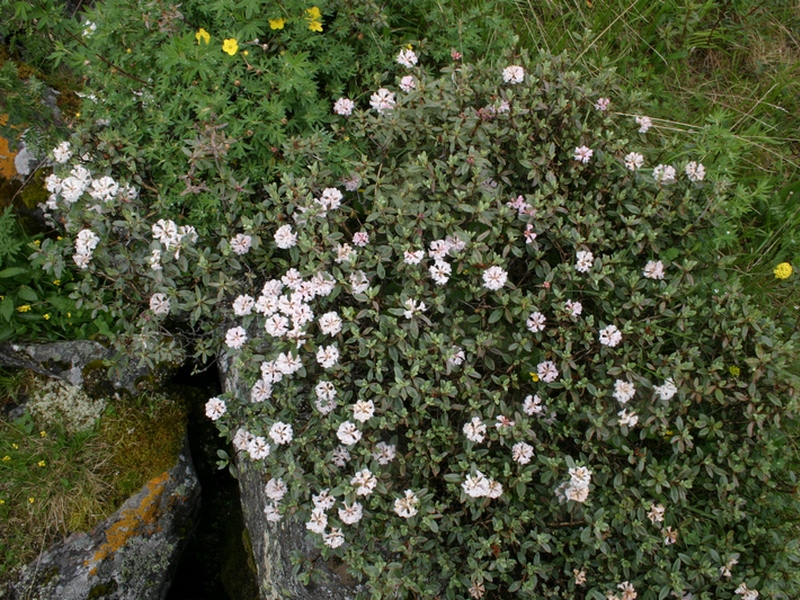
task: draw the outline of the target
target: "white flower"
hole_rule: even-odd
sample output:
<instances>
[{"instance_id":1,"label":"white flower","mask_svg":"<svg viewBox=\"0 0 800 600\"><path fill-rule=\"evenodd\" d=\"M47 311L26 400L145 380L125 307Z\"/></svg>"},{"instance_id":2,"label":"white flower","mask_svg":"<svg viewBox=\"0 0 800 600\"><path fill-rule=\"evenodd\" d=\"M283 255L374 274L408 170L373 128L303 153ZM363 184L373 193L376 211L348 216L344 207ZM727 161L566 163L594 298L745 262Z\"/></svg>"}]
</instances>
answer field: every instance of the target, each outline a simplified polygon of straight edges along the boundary
<instances>
[{"instance_id":1,"label":"white flower","mask_svg":"<svg viewBox=\"0 0 800 600\"><path fill-rule=\"evenodd\" d=\"M230 328L226 333L226 337L225 342L227 346L233 349L239 349L243 346L247 339L246 331L241 327Z\"/></svg>"},{"instance_id":2,"label":"white flower","mask_svg":"<svg viewBox=\"0 0 800 600\"><path fill-rule=\"evenodd\" d=\"M409 489L404 491L405 497L396 499L394 503L394 510L400 517L408 519L414 516L418 513L417 505L419 504L419 499L413 491Z\"/></svg>"},{"instance_id":3,"label":"white flower","mask_svg":"<svg viewBox=\"0 0 800 600\"><path fill-rule=\"evenodd\" d=\"M533 230L533 225L529 223L526 225L526 229L523 233L524 239L525 237L526 244L530 244L537 238L537 234Z\"/></svg>"},{"instance_id":4,"label":"white flower","mask_svg":"<svg viewBox=\"0 0 800 600\"><path fill-rule=\"evenodd\" d=\"M638 417L635 412L628 413L626 409L624 409L617 413L619 420L619 426L635 427L638 422Z\"/></svg>"},{"instance_id":5,"label":"white flower","mask_svg":"<svg viewBox=\"0 0 800 600\"><path fill-rule=\"evenodd\" d=\"M558 379L559 373L554 362L550 361L544 361L537 365L537 373L540 379L546 383L550 383Z\"/></svg>"},{"instance_id":6,"label":"white flower","mask_svg":"<svg viewBox=\"0 0 800 600\"><path fill-rule=\"evenodd\" d=\"M287 487L283 480L281 479L270 478L265 487L265 492L267 497L277 502L279 502L283 498L287 491Z\"/></svg>"},{"instance_id":7,"label":"white flower","mask_svg":"<svg viewBox=\"0 0 800 600\"><path fill-rule=\"evenodd\" d=\"M61 194L66 203L72 204L77 201L83 193L87 186L87 182L73 176L71 176L62 180L61 185Z\"/></svg>"},{"instance_id":8,"label":"white flower","mask_svg":"<svg viewBox=\"0 0 800 600\"><path fill-rule=\"evenodd\" d=\"M83 229L77 234L75 246L77 251L81 253L91 253L97 246L100 240L99 236L89 229Z\"/></svg>"},{"instance_id":9,"label":"white flower","mask_svg":"<svg viewBox=\"0 0 800 600\"><path fill-rule=\"evenodd\" d=\"M90 254L77 253L72 256L74 262L80 269L84 269L88 268L89 263L92 258Z\"/></svg>"},{"instance_id":10,"label":"white flower","mask_svg":"<svg viewBox=\"0 0 800 600\"><path fill-rule=\"evenodd\" d=\"M373 400L364 401L366 400L358 400L352 407L354 419L362 423L366 422L368 420L373 416L375 411Z\"/></svg>"},{"instance_id":11,"label":"white flower","mask_svg":"<svg viewBox=\"0 0 800 600\"><path fill-rule=\"evenodd\" d=\"M624 157L625 166L628 170L633 171L639 169L643 166L644 162L644 158L642 154L635 152L631 152Z\"/></svg>"},{"instance_id":12,"label":"white flower","mask_svg":"<svg viewBox=\"0 0 800 600\"><path fill-rule=\"evenodd\" d=\"M482 423L481 419L477 416L472 418L472 420L464 425L462 430L468 440L478 443L482 442L486 433L486 425Z\"/></svg>"},{"instance_id":13,"label":"white flower","mask_svg":"<svg viewBox=\"0 0 800 600\"><path fill-rule=\"evenodd\" d=\"M574 151L574 159L584 164L587 164L593 155L593 150L584 145L580 147L576 147Z\"/></svg>"},{"instance_id":14,"label":"white flower","mask_svg":"<svg viewBox=\"0 0 800 600\"><path fill-rule=\"evenodd\" d=\"M575 585L581 585L585 584L586 580L586 574L585 570L581 569L582 570L574 569L573 568L573 572Z\"/></svg>"},{"instance_id":15,"label":"white flower","mask_svg":"<svg viewBox=\"0 0 800 600\"><path fill-rule=\"evenodd\" d=\"M119 186L112 177L105 176L103 177L92 181L89 193L94 199L108 202L113 199L119 188Z\"/></svg>"},{"instance_id":16,"label":"white flower","mask_svg":"<svg viewBox=\"0 0 800 600\"><path fill-rule=\"evenodd\" d=\"M662 534L664 537L664 541L665 545L671 545L677 543L678 531L674 529L670 526L669 526L662 530Z\"/></svg>"},{"instance_id":17,"label":"white flower","mask_svg":"<svg viewBox=\"0 0 800 600\"><path fill-rule=\"evenodd\" d=\"M274 235L274 240L277 246L282 249L288 249L296 245L297 239L297 235L292 232L291 225L287 224L280 227Z\"/></svg>"},{"instance_id":18,"label":"white flower","mask_svg":"<svg viewBox=\"0 0 800 600\"><path fill-rule=\"evenodd\" d=\"M265 515L268 522L277 522L281 520L282 516L278 510L278 508L275 504L267 503L264 508L263 511Z\"/></svg>"},{"instance_id":19,"label":"white flower","mask_svg":"<svg viewBox=\"0 0 800 600\"><path fill-rule=\"evenodd\" d=\"M654 391L659 397L662 400L668 401L676 394L678 390L672 378L668 378L662 386L658 386L654 387Z\"/></svg>"},{"instance_id":20,"label":"white flower","mask_svg":"<svg viewBox=\"0 0 800 600\"><path fill-rule=\"evenodd\" d=\"M205 405L205 413L207 417L214 421L218 420L220 418L225 414L227 409L226 404L222 399L213 396Z\"/></svg>"},{"instance_id":21,"label":"white flower","mask_svg":"<svg viewBox=\"0 0 800 600\"><path fill-rule=\"evenodd\" d=\"M360 270L356 270L350 274L349 278L352 294L363 294L369 287L369 281L364 272Z\"/></svg>"},{"instance_id":22,"label":"white flower","mask_svg":"<svg viewBox=\"0 0 800 600\"><path fill-rule=\"evenodd\" d=\"M243 428L239 428L233 438L232 441L234 448L240 451L247 451L248 445L255 437L244 429Z\"/></svg>"},{"instance_id":23,"label":"white flower","mask_svg":"<svg viewBox=\"0 0 800 600\"><path fill-rule=\"evenodd\" d=\"M437 285L445 285L449 279L452 269L448 262L441 260L437 260L434 265L429 267L429 272L431 277Z\"/></svg>"},{"instance_id":24,"label":"white flower","mask_svg":"<svg viewBox=\"0 0 800 600\"><path fill-rule=\"evenodd\" d=\"M622 591L622 596L620 600L635 600L638 596L638 595L633 586L628 581L624 581L616 586Z\"/></svg>"},{"instance_id":25,"label":"white flower","mask_svg":"<svg viewBox=\"0 0 800 600\"><path fill-rule=\"evenodd\" d=\"M696 161L692 161L687 164L685 168L685 172L690 181L694 182L698 182L704 180L705 176L705 167L700 163L694 162Z\"/></svg>"},{"instance_id":26,"label":"white flower","mask_svg":"<svg viewBox=\"0 0 800 600\"><path fill-rule=\"evenodd\" d=\"M544 407L542 404L542 400L536 395L529 395L524 399L523 408L525 413L532 416L542 414L544 411Z\"/></svg>"},{"instance_id":27,"label":"white flower","mask_svg":"<svg viewBox=\"0 0 800 600\"><path fill-rule=\"evenodd\" d=\"M329 533L323 535L323 540L324 544L333 549L340 547L344 542L344 537L342 533L340 528L334 528L332 527Z\"/></svg>"},{"instance_id":28,"label":"white flower","mask_svg":"<svg viewBox=\"0 0 800 600\"><path fill-rule=\"evenodd\" d=\"M52 173L45 178L45 186L48 192L55 194L60 192L61 188L61 180L56 174Z\"/></svg>"},{"instance_id":29,"label":"white flower","mask_svg":"<svg viewBox=\"0 0 800 600\"><path fill-rule=\"evenodd\" d=\"M316 353L316 361L324 368L331 368L338 362L339 354L337 347L333 345L328 345L330 346L320 347Z\"/></svg>"},{"instance_id":30,"label":"white flower","mask_svg":"<svg viewBox=\"0 0 800 600\"><path fill-rule=\"evenodd\" d=\"M407 93L416 88L416 85L414 77L410 75L407 75L402 78L399 84L401 90Z\"/></svg>"},{"instance_id":31,"label":"white flower","mask_svg":"<svg viewBox=\"0 0 800 600\"><path fill-rule=\"evenodd\" d=\"M424 251L422 250L412 252L410 251L404 251L404 263L411 265L419 264L424 257Z\"/></svg>"},{"instance_id":32,"label":"white flower","mask_svg":"<svg viewBox=\"0 0 800 600\"><path fill-rule=\"evenodd\" d=\"M315 393L318 399L329 402L335 399L337 395L337 391L335 387L331 382L327 381L320 381L315 388Z\"/></svg>"},{"instance_id":33,"label":"white flower","mask_svg":"<svg viewBox=\"0 0 800 600\"><path fill-rule=\"evenodd\" d=\"M578 272L585 273L589 272L593 266L594 258L593 253L589 251L578 251L576 254L576 261L575 268Z\"/></svg>"},{"instance_id":34,"label":"white flower","mask_svg":"<svg viewBox=\"0 0 800 600\"><path fill-rule=\"evenodd\" d=\"M615 387L614 396L620 404L625 405L635 394L635 388L633 384L627 381L617 379L615 382Z\"/></svg>"},{"instance_id":35,"label":"white flower","mask_svg":"<svg viewBox=\"0 0 800 600\"><path fill-rule=\"evenodd\" d=\"M404 303L405 308L404 312L404 316L407 320L413 318L416 313L420 312L424 312L427 308L424 302L417 303L417 301L413 299L407 299Z\"/></svg>"},{"instance_id":36,"label":"white flower","mask_svg":"<svg viewBox=\"0 0 800 600\"><path fill-rule=\"evenodd\" d=\"M316 508L312 510L309 520L306 523L306 528L314 533L323 534L328 522L327 516L323 510L319 508Z\"/></svg>"},{"instance_id":37,"label":"white flower","mask_svg":"<svg viewBox=\"0 0 800 600\"><path fill-rule=\"evenodd\" d=\"M401 50L395 60L400 64L408 68L410 68L417 64L418 58L414 51L407 48Z\"/></svg>"},{"instance_id":38,"label":"white flower","mask_svg":"<svg viewBox=\"0 0 800 600\"><path fill-rule=\"evenodd\" d=\"M87 37L91 36L97 29L97 25L89 20L85 20L83 24L82 36Z\"/></svg>"},{"instance_id":39,"label":"white flower","mask_svg":"<svg viewBox=\"0 0 800 600\"><path fill-rule=\"evenodd\" d=\"M347 98L342 97L342 98L337 99L333 106L333 109L336 114L343 116L350 116L355 106L354 102Z\"/></svg>"},{"instance_id":40,"label":"white flower","mask_svg":"<svg viewBox=\"0 0 800 600\"><path fill-rule=\"evenodd\" d=\"M634 118L636 122L640 127L639 130L640 133L646 133L652 126L652 122L650 118L646 116L638 116Z\"/></svg>"},{"instance_id":41,"label":"white flower","mask_svg":"<svg viewBox=\"0 0 800 600\"><path fill-rule=\"evenodd\" d=\"M492 266L485 270L483 274L484 287L490 290L495 291L501 289L505 284L507 282L508 274L505 270L498 266Z\"/></svg>"},{"instance_id":42,"label":"white flower","mask_svg":"<svg viewBox=\"0 0 800 600\"><path fill-rule=\"evenodd\" d=\"M162 270L161 262L161 251L157 249L153 249L151 256L149 260L150 268L155 271L159 271Z\"/></svg>"},{"instance_id":43,"label":"white flower","mask_svg":"<svg viewBox=\"0 0 800 600\"><path fill-rule=\"evenodd\" d=\"M281 422L276 422L270 427L269 435L276 444L281 445L287 444L291 442L293 438L293 430L291 425Z\"/></svg>"},{"instance_id":44,"label":"white flower","mask_svg":"<svg viewBox=\"0 0 800 600\"><path fill-rule=\"evenodd\" d=\"M242 255L246 254L249 250L251 246L252 240L251 236L243 234L238 234L229 241L232 251L238 255Z\"/></svg>"},{"instance_id":45,"label":"white flower","mask_svg":"<svg viewBox=\"0 0 800 600\"><path fill-rule=\"evenodd\" d=\"M347 446L351 446L358 442L361 438L362 434L357 428L355 424L349 421L344 421L338 428L337 433L337 437L341 442L343 444Z\"/></svg>"},{"instance_id":46,"label":"white flower","mask_svg":"<svg viewBox=\"0 0 800 600\"><path fill-rule=\"evenodd\" d=\"M569 468L570 482L571 485L577 487L588 487L591 481L592 472L587 468L583 466L578 467Z\"/></svg>"},{"instance_id":47,"label":"white flower","mask_svg":"<svg viewBox=\"0 0 800 600\"><path fill-rule=\"evenodd\" d=\"M240 295L234 300L232 307L236 316L247 316L251 313L255 303L253 298L248 295Z\"/></svg>"},{"instance_id":48,"label":"white flower","mask_svg":"<svg viewBox=\"0 0 800 600\"><path fill-rule=\"evenodd\" d=\"M341 319L336 312L332 311L322 315L318 321L321 332L332 336L338 334L342 328L342 323Z\"/></svg>"},{"instance_id":49,"label":"white flower","mask_svg":"<svg viewBox=\"0 0 800 600\"><path fill-rule=\"evenodd\" d=\"M375 450L372 454L374 460L375 460L381 465L387 465L396 457L396 446L392 444L387 444L384 442L380 442L376 445Z\"/></svg>"},{"instance_id":50,"label":"white flower","mask_svg":"<svg viewBox=\"0 0 800 600\"><path fill-rule=\"evenodd\" d=\"M346 447L342 446L337 446L332 452L332 461L334 465L340 468L344 467L351 458L350 452Z\"/></svg>"},{"instance_id":51,"label":"white flower","mask_svg":"<svg viewBox=\"0 0 800 600\"><path fill-rule=\"evenodd\" d=\"M495 428L499 430L513 427L515 424L515 422L504 415L498 415L496 418Z\"/></svg>"},{"instance_id":52,"label":"white flower","mask_svg":"<svg viewBox=\"0 0 800 600\"><path fill-rule=\"evenodd\" d=\"M494 480L488 478L488 491L486 495L488 498L493 499L498 498L502 495L503 489L502 485L498 482Z\"/></svg>"},{"instance_id":53,"label":"white flower","mask_svg":"<svg viewBox=\"0 0 800 600\"><path fill-rule=\"evenodd\" d=\"M510 65L503 70L503 79L505 83L516 84L523 82L525 74L523 67L515 65Z\"/></svg>"},{"instance_id":54,"label":"white flower","mask_svg":"<svg viewBox=\"0 0 800 600\"><path fill-rule=\"evenodd\" d=\"M605 111L609 108L610 102L611 101L607 98L599 98L595 104L594 106L597 110L601 111Z\"/></svg>"},{"instance_id":55,"label":"white flower","mask_svg":"<svg viewBox=\"0 0 800 600\"><path fill-rule=\"evenodd\" d=\"M271 449L265 438L259 436L254 438L248 443L247 450L250 456L254 460L260 460L269 456Z\"/></svg>"},{"instance_id":56,"label":"white flower","mask_svg":"<svg viewBox=\"0 0 800 600\"><path fill-rule=\"evenodd\" d=\"M158 239L158 241L168 249L173 245L177 244L179 240L177 226L173 221L169 220L159 219L151 228L154 239Z\"/></svg>"},{"instance_id":57,"label":"white flower","mask_svg":"<svg viewBox=\"0 0 800 600\"><path fill-rule=\"evenodd\" d=\"M345 243L346 244L338 244L335 249L336 257L335 262L339 264L345 261L348 261L352 263L355 262L356 257L356 253L350 245Z\"/></svg>"},{"instance_id":58,"label":"white flower","mask_svg":"<svg viewBox=\"0 0 800 600\"><path fill-rule=\"evenodd\" d=\"M373 109L380 113L393 109L395 106L394 94L387 89L381 87L377 92L373 93L370 98L370 104Z\"/></svg>"},{"instance_id":59,"label":"white flower","mask_svg":"<svg viewBox=\"0 0 800 600\"><path fill-rule=\"evenodd\" d=\"M453 346L450 352L450 356L446 359L446 363L451 366L460 366L465 359L465 353L463 349L457 346Z\"/></svg>"},{"instance_id":60,"label":"white flower","mask_svg":"<svg viewBox=\"0 0 800 600\"><path fill-rule=\"evenodd\" d=\"M313 495L312 500L314 507L321 510L326 511L333 507L335 503L335 498L329 494L330 491L327 487L326 489L322 489L318 495Z\"/></svg>"},{"instance_id":61,"label":"white flower","mask_svg":"<svg viewBox=\"0 0 800 600\"><path fill-rule=\"evenodd\" d=\"M735 591L736 594L740 594L742 596L742 600L756 600L759 596L759 592L756 590L752 590L748 589L747 585L743 582L738 587Z\"/></svg>"},{"instance_id":62,"label":"white flower","mask_svg":"<svg viewBox=\"0 0 800 600\"><path fill-rule=\"evenodd\" d=\"M366 468L361 471L356 473L350 481L351 485L358 486L356 489L356 495L370 495L377 485L377 478Z\"/></svg>"},{"instance_id":63,"label":"white flower","mask_svg":"<svg viewBox=\"0 0 800 600\"><path fill-rule=\"evenodd\" d=\"M270 398L272 393L272 386L270 382L262 378L256 382L251 390L251 402L256 403L262 402Z\"/></svg>"},{"instance_id":64,"label":"white flower","mask_svg":"<svg viewBox=\"0 0 800 600\"><path fill-rule=\"evenodd\" d=\"M156 293L151 296L149 304L154 314L159 315L165 315L169 313L170 307L170 302L166 295L162 293Z\"/></svg>"},{"instance_id":65,"label":"white flower","mask_svg":"<svg viewBox=\"0 0 800 600\"><path fill-rule=\"evenodd\" d=\"M652 524L664 522L665 508L662 504L654 504L651 508L647 515Z\"/></svg>"},{"instance_id":66,"label":"white flower","mask_svg":"<svg viewBox=\"0 0 800 600\"><path fill-rule=\"evenodd\" d=\"M65 141L60 143L57 147L53 149L53 154L54 160L58 163L62 164L67 162L72 156L71 145L68 141Z\"/></svg>"},{"instance_id":67,"label":"white flower","mask_svg":"<svg viewBox=\"0 0 800 600\"><path fill-rule=\"evenodd\" d=\"M530 314L528 318L526 323L527 327L530 331L534 333L543 331L545 327L545 316L541 313L537 311Z\"/></svg>"},{"instance_id":68,"label":"white flower","mask_svg":"<svg viewBox=\"0 0 800 600\"><path fill-rule=\"evenodd\" d=\"M565 307L571 314L571 316L576 317L582 314L582 304L577 301L573 302L572 300L567 300L565 303Z\"/></svg>"},{"instance_id":69,"label":"white flower","mask_svg":"<svg viewBox=\"0 0 800 600\"><path fill-rule=\"evenodd\" d=\"M512 448L512 459L520 464L528 464L531 460L534 454L534 450L532 446L524 442L517 442Z\"/></svg>"},{"instance_id":70,"label":"white flower","mask_svg":"<svg viewBox=\"0 0 800 600\"><path fill-rule=\"evenodd\" d=\"M273 337L280 337L286 334L288 330L289 321L287 317L276 313L268 317L265 322L265 329L268 334Z\"/></svg>"},{"instance_id":71,"label":"white flower","mask_svg":"<svg viewBox=\"0 0 800 600\"><path fill-rule=\"evenodd\" d=\"M343 194L336 188L325 188L317 202L323 206L325 210L336 210L341 206L341 202L343 198Z\"/></svg>"},{"instance_id":72,"label":"white flower","mask_svg":"<svg viewBox=\"0 0 800 600\"><path fill-rule=\"evenodd\" d=\"M643 276L647 278L660 280L664 278L664 264L660 261L655 261L649 260L643 270Z\"/></svg>"},{"instance_id":73,"label":"white flower","mask_svg":"<svg viewBox=\"0 0 800 600\"><path fill-rule=\"evenodd\" d=\"M588 487L576 487L572 485L565 490L565 494L567 499L575 502L581 503L585 502L588 497Z\"/></svg>"},{"instance_id":74,"label":"white flower","mask_svg":"<svg viewBox=\"0 0 800 600\"><path fill-rule=\"evenodd\" d=\"M364 231L357 231L353 236L352 243L356 246L361 247L365 247L369 242L369 234Z\"/></svg>"},{"instance_id":75,"label":"white flower","mask_svg":"<svg viewBox=\"0 0 800 600\"><path fill-rule=\"evenodd\" d=\"M659 164L653 170L653 178L658 183L670 184L675 182L676 178L676 172L674 166Z\"/></svg>"},{"instance_id":76,"label":"white flower","mask_svg":"<svg viewBox=\"0 0 800 600\"><path fill-rule=\"evenodd\" d=\"M599 340L601 344L611 347L615 347L622 341L622 334L615 325L609 325L600 331L599 336Z\"/></svg>"},{"instance_id":77,"label":"white flower","mask_svg":"<svg viewBox=\"0 0 800 600\"><path fill-rule=\"evenodd\" d=\"M362 519L363 513L362 505L358 502L354 502L350 505L344 504L343 507L338 509L338 514L341 521L345 524L351 525L357 523Z\"/></svg>"},{"instance_id":78,"label":"white flower","mask_svg":"<svg viewBox=\"0 0 800 600\"><path fill-rule=\"evenodd\" d=\"M467 476L462 484L463 491L469 496L475 498L488 496L489 490L489 486L490 480L483 475L480 471L476 470L476 474L473 478L472 474Z\"/></svg>"}]
</instances>

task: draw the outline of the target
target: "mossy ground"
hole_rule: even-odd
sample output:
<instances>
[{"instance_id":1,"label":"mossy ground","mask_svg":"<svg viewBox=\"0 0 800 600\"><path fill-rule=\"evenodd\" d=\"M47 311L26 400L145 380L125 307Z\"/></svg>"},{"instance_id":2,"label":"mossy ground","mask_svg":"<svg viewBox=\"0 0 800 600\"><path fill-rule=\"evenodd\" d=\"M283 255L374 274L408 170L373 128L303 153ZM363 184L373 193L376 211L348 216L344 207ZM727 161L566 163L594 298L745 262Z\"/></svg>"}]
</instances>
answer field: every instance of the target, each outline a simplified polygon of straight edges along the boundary
<instances>
[{"instance_id":1,"label":"mossy ground","mask_svg":"<svg viewBox=\"0 0 800 600\"><path fill-rule=\"evenodd\" d=\"M172 396L151 396L136 399L110 400L103 416L91 431L71 437L56 427L43 428L27 414L13 421L4 416L0 420L0 565L0 581L11 577L15 568L28 562L49 545L72 532L89 530L116 511L123 502L156 476L172 468L183 444L186 419L185 402ZM22 404L39 379L26 374L6 373L0 386L0 405Z\"/></svg>"}]
</instances>

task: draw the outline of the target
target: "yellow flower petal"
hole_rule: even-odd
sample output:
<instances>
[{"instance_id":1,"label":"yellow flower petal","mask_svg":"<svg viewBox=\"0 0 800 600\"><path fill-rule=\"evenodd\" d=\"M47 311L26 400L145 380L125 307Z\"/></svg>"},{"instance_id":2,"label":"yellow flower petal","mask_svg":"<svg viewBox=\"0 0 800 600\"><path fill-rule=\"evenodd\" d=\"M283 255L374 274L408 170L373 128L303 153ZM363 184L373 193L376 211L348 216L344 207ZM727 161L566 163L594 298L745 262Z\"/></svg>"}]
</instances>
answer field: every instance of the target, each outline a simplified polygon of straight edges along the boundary
<instances>
[{"instance_id":1,"label":"yellow flower petal","mask_svg":"<svg viewBox=\"0 0 800 600\"><path fill-rule=\"evenodd\" d=\"M228 38L223 41L222 50L231 56L235 55L238 51L238 43L236 39L232 38Z\"/></svg>"},{"instance_id":2,"label":"yellow flower petal","mask_svg":"<svg viewBox=\"0 0 800 600\"><path fill-rule=\"evenodd\" d=\"M270 19L269 22L270 28L273 30L280 30L284 28L286 21L284 18L278 18L276 19Z\"/></svg>"},{"instance_id":3,"label":"yellow flower petal","mask_svg":"<svg viewBox=\"0 0 800 600\"><path fill-rule=\"evenodd\" d=\"M322 32L323 28L321 22L317 21L311 21L308 26L311 31L318 32Z\"/></svg>"},{"instance_id":4,"label":"yellow flower petal","mask_svg":"<svg viewBox=\"0 0 800 600\"><path fill-rule=\"evenodd\" d=\"M206 44L209 44L210 40L210 35L204 28L200 28L196 33L195 36L198 43L202 41Z\"/></svg>"},{"instance_id":5,"label":"yellow flower petal","mask_svg":"<svg viewBox=\"0 0 800 600\"><path fill-rule=\"evenodd\" d=\"M318 7L314 6L306 10L307 16L306 18L310 20L320 20L322 16L320 11Z\"/></svg>"}]
</instances>

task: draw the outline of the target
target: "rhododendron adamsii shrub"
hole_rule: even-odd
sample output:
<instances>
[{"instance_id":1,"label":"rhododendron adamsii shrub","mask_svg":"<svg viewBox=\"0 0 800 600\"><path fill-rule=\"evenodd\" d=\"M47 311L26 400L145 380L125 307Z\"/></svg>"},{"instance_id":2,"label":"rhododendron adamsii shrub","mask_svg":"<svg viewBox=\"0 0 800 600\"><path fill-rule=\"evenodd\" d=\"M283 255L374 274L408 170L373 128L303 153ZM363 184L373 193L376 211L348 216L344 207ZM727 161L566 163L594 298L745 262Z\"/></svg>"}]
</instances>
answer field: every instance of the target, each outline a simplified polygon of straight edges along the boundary
<instances>
[{"instance_id":1,"label":"rhododendron adamsii shrub","mask_svg":"<svg viewBox=\"0 0 800 600\"><path fill-rule=\"evenodd\" d=\"M639 134L636 120L614 108L625 101L607 72L591 78L568 70L563 59L545 56L471 65L457 63L433 75L421 57L394 56L415 79L406 91L392 78L348 101L331 103L337 142L349 141L359 156L343 179L326 170L325 155L308 160L302 176L287 174L244 202L232 204L217 237L197 236L190 222L161 221L140 196L92 199L90 183L76 201L53 194L67 240L43 244L41 255L83 273L87 286L77 291L90 303L91 286L101 286L126 299L105 307L126 317L132 338L156 348L185 340L198 356L219 352L239 376L233 388L207 402L206 412L244 461L264 471L264 525L297 520L325 557L338 556L374 598L740 598L752 593L785 598L797 592L789 561L791 529L783 523L795 508L793 468L782 427L796 410L795 378L788 371L793 341L749 303L734 281L721 280L702 247L703 235L725 198L699 155L669 162Z\"/></svg>"}]
</instances>

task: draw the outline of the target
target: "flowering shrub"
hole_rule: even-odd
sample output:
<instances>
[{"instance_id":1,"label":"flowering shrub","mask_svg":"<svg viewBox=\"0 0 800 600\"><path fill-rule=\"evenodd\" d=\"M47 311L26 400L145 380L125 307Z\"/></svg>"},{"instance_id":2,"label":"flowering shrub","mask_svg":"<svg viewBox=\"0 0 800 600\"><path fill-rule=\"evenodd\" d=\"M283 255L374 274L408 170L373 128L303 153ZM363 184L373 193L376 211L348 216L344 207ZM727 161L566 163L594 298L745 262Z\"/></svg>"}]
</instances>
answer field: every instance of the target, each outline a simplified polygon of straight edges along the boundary
<instances>
[{"instance_id":1,"label":"flowering shrub","mask_svg":"<svg viewBox=\"0 0 800 600\"><path fill-rule=\"evenodd\" d=\"M385 58L406 67L395 83L330 103L331 129L282 146L289 169L260 193L232 180L221 192L226 212L214 231L197 232L191 219L164 216L146 189L138 194L121 164L114 194L94 183L110 174L67 161L52 179L51 207L70 240L43 242L38 261L56 274L67 267L84 273L79 302L117 316L128 330L121 347L152 362L190 350L201 359L223 352L240 375L240 389L209 400L205 412L246 459L264 464L265 523L298 518L326 556L339 556L376 598L565 598L620 599L792 597L799 589L789 560L797 558L786 516L796 512L794 458L785 454L786 435L781 428L796 408L796 379L788 371L793 341L749 304L734 282L719 282L704 264L699 239L724 198L696 157L689 165L660 163L636 131L646 123L613 112L614 82L606 72L591 80L566 69L563 60L546 56L473 66L455 62L433 76L407 53ZM346 173L330 172L327 152L350 144ZM310 153L306 142L319 134L331 142ZM405 92L396 86L409 75L416 84Z\"/></svg>"}]
</instances>

